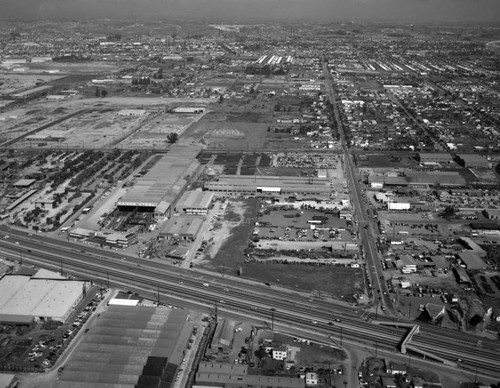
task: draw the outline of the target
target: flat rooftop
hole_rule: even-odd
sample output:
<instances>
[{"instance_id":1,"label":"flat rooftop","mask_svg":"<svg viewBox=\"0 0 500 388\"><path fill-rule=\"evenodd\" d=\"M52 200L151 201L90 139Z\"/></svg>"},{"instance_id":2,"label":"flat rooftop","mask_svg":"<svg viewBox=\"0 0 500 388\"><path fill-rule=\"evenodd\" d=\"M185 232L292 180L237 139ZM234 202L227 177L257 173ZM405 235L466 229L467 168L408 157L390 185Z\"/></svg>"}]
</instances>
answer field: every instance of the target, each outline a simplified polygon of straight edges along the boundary
<instances>
[{"instance_id":1,"label":"flat rooftop","mask_svg":"<svg viewBox=\"0 0 500 388\"><path fill-rule=\"evenodd\" d=\"M83 289L83 282L79 281L66 279L62 280L55 279L31 278L29 276L15 275L7 275L0 279L0 311L2 314L17 315L28 315L38 317L64 317L67 312L80 297Z\"/></svg>"}]
</instances>

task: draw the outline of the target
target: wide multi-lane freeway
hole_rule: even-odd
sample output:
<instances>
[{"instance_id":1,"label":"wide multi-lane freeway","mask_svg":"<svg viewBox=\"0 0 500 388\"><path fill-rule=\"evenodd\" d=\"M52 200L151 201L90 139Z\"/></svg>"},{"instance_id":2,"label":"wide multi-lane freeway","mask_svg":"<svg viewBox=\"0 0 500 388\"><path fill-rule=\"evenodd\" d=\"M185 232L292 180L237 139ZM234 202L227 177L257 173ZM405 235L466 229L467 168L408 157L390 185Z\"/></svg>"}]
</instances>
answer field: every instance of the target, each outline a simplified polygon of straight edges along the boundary
<instances>
[{"instance_id":1,"label":"wide multi-lane freeway","mask_svg":"<svg viewBox=\"0 0 500 388\"><path fill-rule=\"evenodd\" d=\"M314 297L291 290L267 286L262 283L181 268L157 262L126 256L116 251L96 248L68 241L32 234L2 226L0 230L0 256L56 270L81 278L105 284L109 281L111 285L134 291L139 291L153 296L159 293L162 302L183 307L207 309L217 305L223 310L247 316L251 319L269 323L273 319L275 323L286 327L302 329L339 340L341 335L344 340L396 351L409 329L402 327L379 325L363 318L361 311L344 303ZM420 333L414 336L411 342L412 346L453 362L460 358L460 367L500 378L498 363L500 356L500 342L486 339L460 332L452 331L429 325L422 325Z\"/></svg>"}]
</instances>

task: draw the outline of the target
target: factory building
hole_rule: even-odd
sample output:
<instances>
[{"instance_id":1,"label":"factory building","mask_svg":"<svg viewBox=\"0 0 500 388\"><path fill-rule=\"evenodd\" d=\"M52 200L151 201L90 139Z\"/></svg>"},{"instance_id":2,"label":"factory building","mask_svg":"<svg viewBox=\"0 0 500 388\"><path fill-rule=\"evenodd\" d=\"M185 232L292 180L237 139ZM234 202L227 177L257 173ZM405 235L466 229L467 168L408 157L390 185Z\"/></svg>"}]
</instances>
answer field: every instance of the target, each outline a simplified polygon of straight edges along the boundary
<instances>
[{"instance_id":1,"label":"factory building","mask_svg":"<svg viewBox=\"0 0 500 388\"><path fill-rule=\"evenodd\" d=\"M205 183L204 189L209 191L220 192L237 195L245 194L250 195L269 196L271 197L281 195L285 195L303 199L306 198L329 198L333 190L329 187L329 180L316 178L304 177L274 176L250 176L220 175L217 181L212 181Z\"/></svg>"},{"instance_id":2,"label":"factory building","mask_svg":"<svg viewBox=\"0 0 500 388\"><path fill-rule=\"evenodd\" d=\"M87 284L81 281L71 280L64 278L48 278L44 275L38 276L36 273L34 276L12 275L5 275L0 280L0 309L1 313L0 317L1 323L8 324L25 324L31 321L54 321L65 322L73 310L73 306L79 303L86 291Z\"/></svg>"},{"instance_id":3,"label":"factory building","mask_svg":"<svg viewBox=\"0 0 500 388\"><path fill-rule=\"evenodd\" d=\"M305 380L302 378L278 376L269 376L248 374L248 365L238 365L202 362L199 366L195 379L197 385L194 387L217 387L238 388L242 387L257 388L305 388Z\"/></svg>"},{"instance_id":4,"label":"factory building","mask_svg":"<svg viewBox=\"0 0 500 388\"><path fill-rule=\"evenodd\" d=\"M56 383L54 388L67 388L78 387L82 388L109 387L173 387L193 330L187 310L162 308L150 306L125 306L113 305L103 312L88 333L86 333L66 364L64 370Z\"/></svg>"},{"instance_id":5,"label":"factory building","mask_svg":"<svg viewBox=\"0 0 500 388\"><path fill-rule=\"evenodd\" d=\"M368 176L368 182L372 188L395 187L399 186L403 187L422 188L427 189L438 185L442 187L466 187L466 180L457 172L452 172L448 171L444 172L436 171L428 172L412 171L403 176Z\"/></svg>"},{"instance_id":6,"label":"factory building","mask_svg":"<svg viewBox=\"0 0 500 388\"><path fill-rule=\"evenodd\" d=\"M184 192L189 184L196 179L200 171L200 163L195 159L200 151L200 147L191 147L175 146L165 155L142 177L137 179L133 187L119 200L117 204L120 211L134 211L155 213L155 217L162 217L169 216L173 207L177 201L178 197Z\"/></svg>"},{"instance_id":7,"label":"factory building","mask_svg":"<svg viewBox=\"0 0 500 388\"><path fill-rule=\"evenodd\" d=\"M204 215L208 214L208 211L212 204L214 193L206 191L205 192L199 191L188 191L183 194L181 198L178 202L176 206L176 212L194 215Z\"/></svg>"}]
</instances>

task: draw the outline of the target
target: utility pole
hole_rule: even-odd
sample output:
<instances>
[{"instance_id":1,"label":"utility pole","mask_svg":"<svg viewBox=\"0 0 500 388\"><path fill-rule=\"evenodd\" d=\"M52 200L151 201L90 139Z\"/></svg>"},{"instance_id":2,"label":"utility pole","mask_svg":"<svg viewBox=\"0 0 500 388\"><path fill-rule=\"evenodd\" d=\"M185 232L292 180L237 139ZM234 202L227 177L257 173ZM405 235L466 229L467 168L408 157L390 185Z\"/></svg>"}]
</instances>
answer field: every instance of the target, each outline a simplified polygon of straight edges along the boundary
<instances>
[{"instance_id":1,"label":"utility pole","mask_svg":"<svg viewBox=\"0 0 500 388\"><path fill-rule=\"evenodd\" d=\"M271 330L274 331L274 314L276 310L274 309L276 308L271 308Z\"/></svg>"},{"instance_id":2,"label":"utility pole","mask_svg":"<svg viewBox=\"0 0 500 388\"><path fill-rule=\"evenodd\" d=\"M109 289L110 284L109 277L109 272L106 272L107 276L107 288Z\"/></svg>"},{"instance_id":3,"label":"utility pole","mask_svg":"<svg viewBox=\"0 0 500 388\"><path fill-rule=\"evenodd\" d=\"M63 263L61 258L60 263L60 271L62 277L63 274Z\"/></svg>"}]
</instances>

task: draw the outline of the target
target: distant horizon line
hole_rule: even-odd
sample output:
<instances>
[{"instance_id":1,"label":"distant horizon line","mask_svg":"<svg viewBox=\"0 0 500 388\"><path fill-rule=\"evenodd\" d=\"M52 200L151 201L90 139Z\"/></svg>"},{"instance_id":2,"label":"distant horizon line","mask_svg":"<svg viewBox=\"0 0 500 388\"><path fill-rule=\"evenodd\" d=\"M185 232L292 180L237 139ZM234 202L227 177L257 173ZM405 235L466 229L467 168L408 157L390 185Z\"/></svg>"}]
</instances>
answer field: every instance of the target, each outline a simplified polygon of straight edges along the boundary
<instances>
[{"instance_id":1,"label":"distant horizon line","mask_svg":"<svg viewBox=\"0 0 500 388\"><path fill-rule=\"evenodd\" d=\"M448 25L467 25L481 23L483 24L475 27L480 28L486 25L500 27L500 21L462 20L436 20L428 21L417 19L384 19L373 18L369 19L363 18L343 18L328 20L325 18L306 17L298 18L283 17L285 18L272 17L244 18L219 19L214 17L191 17L167 16L163 17L151 16L141 16L134 18L121 18L107 17L97 18L89 17L85 18L65 17L0 17L0 21L19 22L30 22L35 21L58 22L63 21L68 22L111 21L130 22L149 21L174 23L179 24L187 22L214 23L219 23L229 25L279 22L300 23L309 23L318 22L322 24L383 24L387 23L391 24L418 25L439 25L443 24Z\"/></svg>"}]
</instances>

